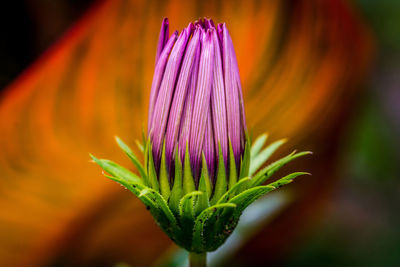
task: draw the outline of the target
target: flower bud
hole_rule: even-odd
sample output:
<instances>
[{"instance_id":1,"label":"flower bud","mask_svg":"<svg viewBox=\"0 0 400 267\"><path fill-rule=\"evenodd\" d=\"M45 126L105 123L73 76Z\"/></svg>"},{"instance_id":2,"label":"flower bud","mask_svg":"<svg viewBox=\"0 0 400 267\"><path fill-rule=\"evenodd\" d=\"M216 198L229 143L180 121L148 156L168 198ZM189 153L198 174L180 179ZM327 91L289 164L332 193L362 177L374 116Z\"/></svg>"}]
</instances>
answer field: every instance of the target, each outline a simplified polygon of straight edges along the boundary
<instances>
[{"instance_id":1,"label":"flower bud","mask_svg":"<svg viewBox=\"0 0 400 267\"><path fill-rule=\"evenodd\" d=\"M148 117L148 136L151 143L155 169L159 173L162 159L163 145L165 145L165 156L169 181L173 182L175 163L175 155L179 155L182 163L187 152L189 153L191 172L196 184L198 185L203 166L207 166L210 181L215 182L218 171L218 160L221 152L227 175L231 164L229 154L232 153L236 173L240 173L240 165L244 154L246 125L241 85L236 57L231 38L225 24L219 24L216 28L212 20L206 19L191 23L178 35L176 31L170 38L168 34L168 20L165 19L162 24L157 50L155 71L151 90ZM204 154L206 165L201 162Z\"/></svg>"}]
</instances>

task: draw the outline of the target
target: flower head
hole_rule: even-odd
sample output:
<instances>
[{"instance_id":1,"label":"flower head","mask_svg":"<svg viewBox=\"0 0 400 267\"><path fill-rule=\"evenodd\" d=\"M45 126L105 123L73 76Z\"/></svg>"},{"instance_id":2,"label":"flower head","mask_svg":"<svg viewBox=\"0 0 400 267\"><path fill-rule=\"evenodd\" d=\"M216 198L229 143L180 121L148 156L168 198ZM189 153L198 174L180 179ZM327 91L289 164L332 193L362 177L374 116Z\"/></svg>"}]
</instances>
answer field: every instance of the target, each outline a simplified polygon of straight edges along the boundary
<instances>
[{"instance_id":1,"label":"flower head","mask_svg":"<svg viewBox=\"0 0 400 267\"><path fill-rule=\"evenodd\" d=\"M305 173L299 172L290 174L268 185L262 185L275 172L284 165L294 159L307 154L309 152L293 153L256 172L285 140L279 140L263 149L267 135L261 135L250 149L250 140L247 136L242 92L237 62L232 42L225 24L219 24L216 28L212 20L204 19L191 23L179 35L176 31L169 37L168 19L163 19L156 56L155 70L151 90L148 117L148 137L140 147L144 154L144 164L141 163L130 148L117 137L117 143L132 161L141 177L111 161L92 157L107 173L107 177L125 186L145 204L161 228L176 244L191 252L200 253L216 250L225 241L235 228L244 209L259 197L281 186L291 182L294 178Z\"/></svg>"},{"instance_id":2,"label":"flower head","mask_svg":"<svg viewBox=\"0 0 400 267\"><path fill-rule=\"evenodd\" d=\"M235 162L235 166L239 166L244 152L246 127L242 92L237 62L231 38L225 24L214 25L213 21L208 19L200 20L190 24L179 35L176 31L169 37L169 28L168 19L163 20L157 49L156 66L150 96L148 123L148 135L152 144L153 155L156 169L160 168L163 146L165 142L166 163L170 174L174 166L175 155L177 150L183 162L188 145L191 166L194 178L198 181L202 166L202 155L204 154L210 176L214 181L219 154L221 152L226 166L229 162L230 143Z\"/></svg>"}]
</instances>

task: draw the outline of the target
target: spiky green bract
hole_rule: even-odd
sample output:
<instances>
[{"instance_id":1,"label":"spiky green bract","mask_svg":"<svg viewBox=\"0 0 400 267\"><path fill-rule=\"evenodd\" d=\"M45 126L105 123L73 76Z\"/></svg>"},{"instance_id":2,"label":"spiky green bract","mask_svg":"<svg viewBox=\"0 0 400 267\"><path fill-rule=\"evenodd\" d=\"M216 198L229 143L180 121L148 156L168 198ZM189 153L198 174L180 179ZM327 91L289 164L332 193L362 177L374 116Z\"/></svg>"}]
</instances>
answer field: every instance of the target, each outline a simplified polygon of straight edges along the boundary
<instances>
[{"instance_id":1,"label":"spiky green bract","mask_svg":"<svg viewBox=\"0 0 400 267\"><path fill-rule=\"evenodd\" d=\"M202 253L215 250L225 242L235 228L244 209L260 197L276 189L293 181L295 177L309 173L299 172L292 173L267 185L263 185L276 171L294 159L311 153L309 152L292 153L272 163L256 172L277 149L285 141L281 140L275 142L264 148L267 136L262 134L251 147L250 141L247 135L243 156L236 165L231 144L229 150L229 159L227 163L222 156L221 147L219 147L217 169L214 173L215 177L211 179L204 153L202 157L202 166L199 176L196 179L191 167L189 151L187 144L185 156L182 161L177 148L176 150L173 174L165 162L165 146L163 146L159 170L156 170L150 141L144 139L144 144L139 146L143 149L144 157L144 164L140 162L132 150L120 139L116 138L117 143L134 164L140 176L111 161L90 156L105 172L105 176L125 187L138 197L149 210L157 223L170 238L178 245L191 252Z\"/></svg>"}]
</instances>

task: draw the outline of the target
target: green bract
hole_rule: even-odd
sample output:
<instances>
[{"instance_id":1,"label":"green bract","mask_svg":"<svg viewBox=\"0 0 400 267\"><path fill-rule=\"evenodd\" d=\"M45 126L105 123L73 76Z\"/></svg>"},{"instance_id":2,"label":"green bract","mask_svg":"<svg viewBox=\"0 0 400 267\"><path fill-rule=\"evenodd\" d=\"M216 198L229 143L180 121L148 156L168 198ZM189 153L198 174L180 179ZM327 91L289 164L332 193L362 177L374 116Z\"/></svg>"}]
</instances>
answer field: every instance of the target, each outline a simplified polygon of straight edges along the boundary
<instances>
[{"instance_id":1,"label":"green bract","mask_svg":"<svg viewBox=\"0 0 400 267\"><path fill-rule=\"evenodd\" d=\"M94 161L106 172L105 176L119 183L128 189L143 202L163 231L178 245L191 252L200 253L213 251L223 244L235 228L244 209L260 197L286 184L292 182L294 178L300 175L309 174L304 172L294 172L267 185L263 185L272 175L284 165L296 158L309 154L310 152L293 153L270 164L264 168L256 172L270 157L279 146L283 144L284 140L276 141L263 149L268 135L261 135L250 149L250 141L247 137L244 155L241 160L240 173L236 172L235 161L230 159L228 168L224 166L224 158L219 157L215 184L210 182L204 155L202 159L203 166L198 184L196 185L191 171L188 148L182 163L179 156L175 156L175 170L174 181L169 181L167 167L165 161L165 145L162 153L162 157L158 179L156 171L150 142L146 141L142 147L144 155L144 164L140 162L129 147L120 138L116 138L118 144L134 164L140 176L113 162L105 159L98 159L91 155ZM233 153L231 148L229 154L233 159ZM229 169L229 175L225 172Z\"/></svg>"}]
</instances>

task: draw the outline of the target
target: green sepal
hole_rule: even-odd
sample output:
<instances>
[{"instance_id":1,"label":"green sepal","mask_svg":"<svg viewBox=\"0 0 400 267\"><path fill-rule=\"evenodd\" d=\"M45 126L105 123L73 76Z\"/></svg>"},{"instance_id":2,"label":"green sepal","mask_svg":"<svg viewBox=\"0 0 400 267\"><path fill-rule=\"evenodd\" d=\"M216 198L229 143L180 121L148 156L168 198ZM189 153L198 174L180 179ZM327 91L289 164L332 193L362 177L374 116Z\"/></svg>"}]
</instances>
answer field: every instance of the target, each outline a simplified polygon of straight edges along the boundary
<instances>
[{"instance_id":1,"label":"green sepal","mask_svg":"<svg viewBox=\"0 0 400 267\"><path fill-rule=\"evenodd\" d=\"M285 185L290 183L297 177L303 175L311 175L310 173L306 172L296 172L292 173L283 177L272 183L268 184L268 186L272 186L276 188L277 189Z\"/></svg>"},{"instance_id":2,"label":"green sepal","mask_svg":"<svg viewBox=\"0 0 400 267\"><path fill-rule=\"evenodd\" d=\"M168 176L169 175L168 172L166 161L165 145L165 141L163 144L161 160L160 169L159 182L160 186L161 194L165 200L168 200L170 196L171 191L170 186L170 184Z\"/></svg>"},{"instance_id":3,"label":"green sepal","mask_svg":"<svg viewBox=\"0 0 400 267\"><path fill-rule=\"evenodd\" d=\"M148 142L148 150L147 148L148 154L148 178L151 189L152 187L155 191L159 192L159 185L155 168L154 160L153 159L152 146L151 142Z\"/></svg>"},{"instance_id":4,"label":"green sepal","mask_svg":"<svg viewBox=\"0 0 400 267\"><path fill-rule=\"evenodd\" d=\"M227 190L227 182L225 165L221 147L219 143L219 157L217 171L217 175L213 196L210 202L211 205L214 205L221 197Z\"/></svg>"},{"instance_id":5,"label":"green sepal","mask_svg":"<svg viewBox=\"0 0 400 267\"><path fill-rule=\"evenodd\" d=\"M312 153L307 151L296 153L295 151L290 154L272 163L258 172L253 178L252 181L252 186L257 186L262 184L267 180L277 171L286 164L293 160L302 156L311 154Z\"/></svg>"},{"instance_id":6,"label":"green sepal","mask_svg":"<svg viewBox=\"0 0 400 267\"><path fill-rule=\"evenodd\" d=\"M165 200L161 196L161 195L152 189L146 186L139 184L133 184L123 179L117 177L105 175L108 178L114 181L119 183L125 187L138 197L141 202L149 209L151 213L154 217L156 221L160 226L166 233L166 234L172 238L175 232L179 232L180 231L175 217L170 210L166 204Z\"/></svg>"},{"instance_id":7,"label":"green sepal","mask_svg":"<svg viewBox=\"0 0 400 267\"><path fill-rule=\"evenodd\" d=\"M229 179L228 188L231 188L236 184L237 180L237 171L236 166L235 159L231 142L229 139Z\"/></svg>"},{"instance_id":8,"label":"green sepal","mask_svg":"<svg viewBox=\"0 0 400 267\"><path fill-rule=\"evenodd\" d=\"M251 147L251 158L253 158L259 153L266 142L268 138L268 134L266 133L264 133L257 137L252 146Z\"/></svg>"},{"instance_id":9,"label":"green sepal","mask_svg":"<svg viewBox=\"0 0 400 267\"><path fill-rule=\"evenodd\" d=\"M109 160L103 159L98 159L94 156L90 154L91 158L105 171L113 176L118 177L129 182L137 184L143 184L143 181L135 174L123 167Z\"/></svg>"},{"instance_id":10,"label":"green sepal","mask_svg":"<svg viewBox=\"0 0 400 267\"><path fill-rule=\"evenodd\" d=\"M165 214L171 223L176 225L178 223L177 222L175 217L169 208L166 201L165 200L158 192L151 188L145 188L145 189L141 191L140 196L144 196L145 195L152 199Z\"/></svg>"},{"instance_id":11,"label":"green sepal","mask_svg":"<svg viewBox=\"0 0 400 267\"><path fill-rule=\"evenodd\" d=\"M240 171L239 180L245 177L248 177L249 175L249 171L250 167L251 155L250 156L251 147L250 149L251 142L247 132L246 133L246 142L243 156L241 159L240 167Z\"/></svg>"},{"instance_id":12,"label":"green sepal","mask_svg":"<svg viewBox=\"0 0 400 267\"><path fill-rule=\"evenodd\" d=\"M148 155L150 140L149 138L145 143L144 141L144 155L144 168L147 176L143 177L145 185L150 186L150 183L148 175L148 164L149 160Z\"/></svg>"},{"instance_id":13,"label":"green sepal","mask_svg":"<svg viewBox=\"0 0 400 267\"><path fill-rule=\"evenodd\" d=\"M220 204L228 201L229 199L245 190L247 187L247 186L251 180L251 178L250 177L247 177L243 178L231 188L218 200L217 204Z\"/></svg>"},{"instance_id":14,"label":"green sepal","mask_svg":"<svg viewBox=\"0 0 400 267\"><path fill-rule=\"evenodd\" d=\"M183 193L186 194L195 191L195 185L192 173L190 159L188 144L186 143L185 155L184 162L183 181Z\"/></svg>"},{"instance_id":15,"label":"green sepal","mask_svg":"<svg viewBox=\"0 0 400 267\"><path fill-rule=\"evenodd\" d=\"M222 203L224 204L219 204L209 207L201 212L199 216L196 219L194 224L193 233L192 251L198 252L202 252L209 251L207 244L205 239L210 236L204 229L206 224L210 224L209 221L210 219L214 218L213 222L215 222L217 218L217 214L219 210L228 208L229 209L237 208L236 205L231 203ZM213 243L223 243L225 240L220 241L216 240L216 236L213 236Z\"/></svg>"},{"instance_id":16,"label":"green sepal","mask_svg":"<svg viewBox=\"0 0 400 267\"><path fill-rule=\"evenodd\" d=\"M135 140L136 145L141 152L143 153L144 151L144 144L139 141L140 140Z\"/></svg>"},{"instance_id":17,"label":"green sepal","mask_svg":"<svg viewBox=\"0 0 400 267\"><path fill-rule=\"evenodd\" d=\"M180 224L182 231L180 234L181 245L186 248L190 248L192 244L192 240L194 221L195 220L194 207L195 201L198 196L204 194L199 191L193 191L183 196L180 202L179 207L179 218Z\"/></svg>"},{"instance_id":18,"label":"green sepal","mask_svg":"<svg viewBox=\"0 0 400 267\"><path fill-rule=\"evenodd\" d=\"M147 189L148 187L142 185L134 184L127 182L127 181L117 177L108 175L105 174L104 176L120 184L126 188L130 191L141 200L146 207L150 209L151 208L156 208L157 206L157 204L146 196L142 196L141 193L141 191Z\"/></svg>"},{"instance_id":19,"label":"green sepal","mask_svg":"<svg viewBox=\"0 0 400 267\"><path fill-rule=\"evenodd\" d=\"M209 195L211 190L210 177L209 179L208 169L205 157L203 152L202 157L202 169L200 178L199 182L198 191L203 192L203 194L198 196L198 200L196 204L195 214L197 215L199 214L205 209L209 207Z\"/></svg>"},{"instance_id":20,"label":"green sepal","mask_svg":"<svg viewBox=\"0 0 400 267\"><path fill-rule=\"evenodd\" d=\"M252 175L266 162L277 149L287 141L287 139L282 139L277 141L276 141L269 145L265 148L259 153L252 158L251 163L249 174Z\"/></svg>"},{"instance_id":21,"label":"green sepal","mask_svg":"<svg viewBox=\"0 0 400 267\"><path fill-rule=\"evenodd\" d=\"M181 159L179 154L178 149L176 149L175 158L175 174L173 187L171 193L171 195L169 199L169 205L171 209L175 214L179 214L179 203L181 199L183 194L182 181L182 166Z\"/></svg>"},{"instance_id":22,"label":"green sepal","mask_svg":"<svg viewBox=\"0 0 400 267\"><path fill-rule=\"evenodd\" d=\"M145 180L147 175L142 165L136 156L133 152L128 145L126 145L117 135L115 138L118 145L125 153L129 158L135 166L139 172L140 176Z\"/></svg>"}]
</instances>

